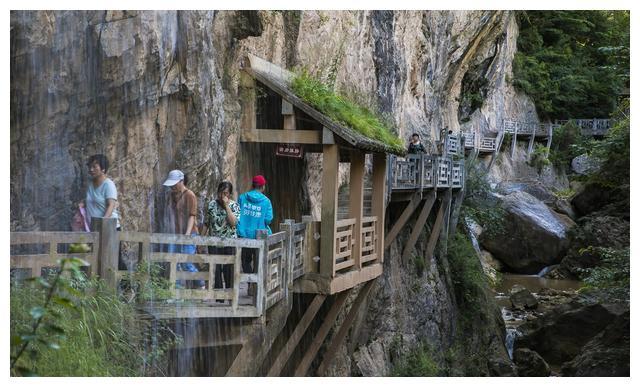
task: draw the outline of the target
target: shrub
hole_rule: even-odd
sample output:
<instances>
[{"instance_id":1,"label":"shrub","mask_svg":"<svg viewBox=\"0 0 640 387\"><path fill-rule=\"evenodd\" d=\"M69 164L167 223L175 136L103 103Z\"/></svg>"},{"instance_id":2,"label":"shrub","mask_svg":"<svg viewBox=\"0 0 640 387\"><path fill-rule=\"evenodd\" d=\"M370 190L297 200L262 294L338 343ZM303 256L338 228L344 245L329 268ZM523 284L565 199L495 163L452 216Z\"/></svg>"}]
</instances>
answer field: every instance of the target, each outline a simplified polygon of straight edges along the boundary
<instances>
[{"instance_id":1,"label":"shrub","mask_svg":"<svg viewBox=\"0 0 640 387\"><path fill-rule=\"evenodd\" d=\"M589 252L597 254L601 256L602 260L600 265L594 268L584 269L586 275L584 278L584 290L598 290L605 294L606 301L612 301L616 300L623 301L628 301L630 296L630 248L618 250L610 248L600 247L588 247Z\"/></svg>"},{"instance_id":2,"label":"shrub","mask_svg":"<svg viewBox=\"0 0 640 387\"><path fill-rule=\"evenodd\" d=\"M424 377L442 376L443 371L440 367L434 360L431 354L431 350L428 346L423 344L416 349L412 351L393 368L391 372L391 376L401 376Z\"/></svg>"},{"instance_id":3,"label":"shrub","mask_svg":"<svg viewBox=\"0 0 640 387\"><path fill-rule=\"evenodd\" d=\"M140 318L134 307L119 300L112 290L99 280L91 280L83 282L71 301L75 307L67 308L57 304L52 307L49 324L57 327L56 332L63 333L56 346L46 345L51 339L52 332L45 332L45 339L33 343L34 356L19 359L19 366L41 376L130 376L163 375L165 367L163 364L165 351L178 340L169 329L163 326L155 327L157 336L152 339L150 322ZM11 337L23 336L31 327L30 311L42 303L46 293L45 289L28 284L15 284L11 289ZM151 344L157 339L157 343Z\"/></svg>"},{"instance_id":4,"label":"shrub","mask_svg":"<svg viewBox=\"0 0 640 387\"><path fill-rule=\"evenodd\" d=\"M548 149L544 146L540 144L536 144L536 145L529 161L529 165L537 169L538 173L540 173L544 167L548 166L552 164L548 157L549 153Z\"/></svg>"}]
</instances>

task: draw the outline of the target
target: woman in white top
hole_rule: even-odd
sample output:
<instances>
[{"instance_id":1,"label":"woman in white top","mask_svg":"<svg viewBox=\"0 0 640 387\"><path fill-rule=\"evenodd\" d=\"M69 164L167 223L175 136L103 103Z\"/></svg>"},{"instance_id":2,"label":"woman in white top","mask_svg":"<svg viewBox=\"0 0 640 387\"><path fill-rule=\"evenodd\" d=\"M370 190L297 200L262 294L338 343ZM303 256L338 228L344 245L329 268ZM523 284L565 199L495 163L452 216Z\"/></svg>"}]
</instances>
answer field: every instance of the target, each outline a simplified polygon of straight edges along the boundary
<instances>
[{"instance_id":1,"label":"woman in white top","mask_svg":"<svg viewBox=\"0 0 640 387\"><path fill-rule=\"evenodd\" d=\"M117 230L120 231L121 229L117 207L117 190L113 181L107 177L106 173L109 166L108 159L103 154L97 154L89 157L87 164L92 181L87 190L85 205L89 221L94 217L116 218L117 222Z\"/></svg>"}]
</instances>

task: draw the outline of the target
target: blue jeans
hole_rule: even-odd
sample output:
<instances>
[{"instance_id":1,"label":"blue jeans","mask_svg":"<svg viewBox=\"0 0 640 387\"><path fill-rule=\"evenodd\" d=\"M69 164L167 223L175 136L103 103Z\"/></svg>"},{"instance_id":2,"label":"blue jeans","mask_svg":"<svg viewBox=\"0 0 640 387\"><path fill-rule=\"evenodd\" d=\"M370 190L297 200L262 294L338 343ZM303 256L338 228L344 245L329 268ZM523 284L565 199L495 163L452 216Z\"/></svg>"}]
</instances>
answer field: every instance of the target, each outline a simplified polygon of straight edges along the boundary
<instances>
[{"instance_id":1,"label":"blue jeans","mask_svg":"<svg viewBox=\"0 0 640 387\"><path fill-rule=\"evenodd\" d=\"M168 247L168 252L171 253L192 254L196 253L196 245L180 245L170 244ZM180 271L197 272L199 271L195 265L191 262L177 263L177 270ZM198 287L205 287L205 280L197 280ZM180 284L184 286L184 281L178 281ZM193 236L198 235L195 233L190 234Z\"/></svg>"}]
</instances>

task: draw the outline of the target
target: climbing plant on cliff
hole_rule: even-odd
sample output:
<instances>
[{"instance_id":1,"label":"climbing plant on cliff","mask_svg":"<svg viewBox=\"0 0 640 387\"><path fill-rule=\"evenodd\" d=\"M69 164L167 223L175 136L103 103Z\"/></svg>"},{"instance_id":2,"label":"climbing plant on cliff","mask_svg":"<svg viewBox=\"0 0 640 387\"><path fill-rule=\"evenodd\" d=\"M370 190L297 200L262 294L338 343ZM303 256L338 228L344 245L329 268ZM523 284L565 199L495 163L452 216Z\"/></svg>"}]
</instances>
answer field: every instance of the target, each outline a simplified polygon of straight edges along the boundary
<instances>
[{"instance_id":1,"label":"climbing plant on cliff","mask_svg":"<svg viewBox=\"0 0 640 387\"><path fill-rule=\"evenodd\" d=\"M618 96L629 86L629 65L630 15L629 11L583 11L523 11L518 14L520 32L518 40L518 51L514 58L514 75L513 82L515 87L533 98L539 115L546 119L606 117L614 110Z\"/></svg>"},{"instance_id":2,"label":"climbing plant on cliff","mask_svg":"<svg viewBox=\"0 0 640 387\"><path fill-rule=\"evenodd\" d=\"M366 107L360 106L341 95L337 94L319 80L310 75L307 71L303 70L298 73L291 81L291 87L295 94L313 107L335 120L344 124L365 136L374 139L402 152L404 148L402 141L397 135L393 134L383 119Z\"/></svg>"}]
</instances>

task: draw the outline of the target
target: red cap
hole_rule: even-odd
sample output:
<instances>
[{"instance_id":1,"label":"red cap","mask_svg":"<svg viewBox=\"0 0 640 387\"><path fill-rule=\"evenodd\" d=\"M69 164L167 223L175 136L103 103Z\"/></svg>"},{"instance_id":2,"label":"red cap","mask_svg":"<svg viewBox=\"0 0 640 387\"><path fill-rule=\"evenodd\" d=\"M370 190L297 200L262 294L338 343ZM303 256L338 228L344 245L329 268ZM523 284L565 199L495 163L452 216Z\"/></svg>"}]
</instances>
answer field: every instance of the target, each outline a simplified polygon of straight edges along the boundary
<instances>
[{"instance_id":1,"label":"red cap","mask_svg":"<svg viewBox=\"0 0 640 387\"><path fill-rule=\"evenodd\" d=\"M262 175L258 175L254 177L253 176L252 183L257 186L262 186L266 185L266 180Z\"/></svg>"}]
</instances>

